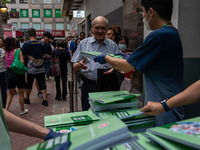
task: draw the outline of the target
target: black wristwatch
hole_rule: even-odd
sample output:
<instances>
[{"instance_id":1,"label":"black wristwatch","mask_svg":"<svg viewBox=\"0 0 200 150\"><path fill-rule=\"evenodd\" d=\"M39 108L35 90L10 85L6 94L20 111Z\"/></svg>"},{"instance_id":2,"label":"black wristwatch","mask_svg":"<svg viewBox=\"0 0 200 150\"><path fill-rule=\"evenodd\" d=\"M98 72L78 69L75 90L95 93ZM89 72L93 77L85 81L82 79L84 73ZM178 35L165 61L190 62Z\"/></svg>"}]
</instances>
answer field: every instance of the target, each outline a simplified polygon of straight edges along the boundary
<instances>
[{"instance_id":1,"label":"black wristwatch","mask_svg":"<svg viewBox=\"0 0 200 150\"><path fill-rule=\"evenodd\" d=\"M165 110L166 112L170 111L170 109L166 103L166 100L164 100L160 102Z\"/></svg>"}]
</instances>

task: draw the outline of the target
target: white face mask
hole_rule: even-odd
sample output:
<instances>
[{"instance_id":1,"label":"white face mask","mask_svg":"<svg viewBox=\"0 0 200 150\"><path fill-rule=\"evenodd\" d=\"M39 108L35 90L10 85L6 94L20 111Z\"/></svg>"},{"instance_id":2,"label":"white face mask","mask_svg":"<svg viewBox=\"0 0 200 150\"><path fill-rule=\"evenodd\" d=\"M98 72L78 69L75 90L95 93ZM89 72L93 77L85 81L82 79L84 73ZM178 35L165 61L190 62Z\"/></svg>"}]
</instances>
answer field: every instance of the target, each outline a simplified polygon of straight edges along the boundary
<instances>
[{"instance_id":1,"label":"white face mask","mask_svg":"<svg viewBox=\"0 0 200 150\"><path fill-rule=\"evenodd\" d=\"M143 20L143 22L147 30L152 30L150 26L149 25L149 24L152 19L152 16L149 20L148 22L145 17ZM149 10L146 16L147 17L148 16L150 11Z\"/></svg>"},{"instance_id":2,"label":"white face mask","mask_svg":"<svg viewBox=\"0 0 200 150\"><path fill-rule=\"evenodd\" d=\"M125 51L127 46L125 45L127 44L120 44L118 45L120 50Z\"/></svg>"}]
</instances>

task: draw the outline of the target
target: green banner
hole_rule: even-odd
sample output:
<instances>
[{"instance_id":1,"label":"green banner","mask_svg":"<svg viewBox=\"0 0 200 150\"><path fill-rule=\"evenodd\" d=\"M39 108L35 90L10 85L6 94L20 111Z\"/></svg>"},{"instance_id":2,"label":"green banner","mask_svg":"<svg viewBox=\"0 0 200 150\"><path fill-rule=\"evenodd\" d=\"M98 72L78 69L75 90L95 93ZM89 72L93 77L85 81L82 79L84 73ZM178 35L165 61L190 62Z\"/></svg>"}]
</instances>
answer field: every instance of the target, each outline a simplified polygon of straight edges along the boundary
<instances>
[{"instance_id":1,"label":"green banner","mask_svg":"<svg viewBox=\"0 0 200 150\"><path fill-rule=\"evenodd\" d=\"M20 9L20 17L24 18L28 18L29 16L29 14L28 9Z\"/></svg>"},{"instance_id":2,"label":"green banner","mask_svg":"<svg viewBox=\"0 0 200 150\"><path fill-rule=\"evenodd\" d=\"M32 9L32 17L40 18L40 9Z\"/></svg>"},{"instance_id":3,"label":"green banner","mask_svg":"<svg viewBox=\"0 0 200 150\"><path fill-rule=\"evenodd\" d=\"M44 9L44 17L47 18L52 18L52 9Z\"/></svg>"},{"instance_id":4,"label":"green banner","mask_svg":"<svg viewBox=\"0 0 200 150\"><path fill-rule=\"evenodd\" d=\"M55 9L55 17L58 18L62 17L61 14L61 10L59 9Z\"/></svg>"}]
</instances>

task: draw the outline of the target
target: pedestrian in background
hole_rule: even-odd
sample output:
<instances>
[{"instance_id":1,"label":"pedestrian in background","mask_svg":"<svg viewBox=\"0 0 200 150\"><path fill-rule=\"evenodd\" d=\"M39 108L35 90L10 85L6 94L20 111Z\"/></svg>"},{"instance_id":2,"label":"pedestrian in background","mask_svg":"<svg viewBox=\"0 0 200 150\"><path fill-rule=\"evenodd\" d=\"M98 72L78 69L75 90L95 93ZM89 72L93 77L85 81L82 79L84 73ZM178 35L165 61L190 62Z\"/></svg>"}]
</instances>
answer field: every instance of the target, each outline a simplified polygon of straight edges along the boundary
<instances>
[{"instance_id":1,"label":"pedestrian in background","mask_svg":"<svg viewBox=\"0 0 200 150\"><path fill-rule=\"evenodd\" d=\"M6 103L7 95L6 90L7 92L6 79L6 70L7 72L5 57L6 52L5 51L5 42L3 38L0 38L0 86L2 98L2 102L3 108L6 108Z\"/></svg>"},{"instance_id":2,"label":"pedestrian in background","mask_svg":"<svg viewBox=\"0 0 200 150\"><path fill-rule=\"evenodd\" d=\"M46 79L47 81L50 80L49 76L50 64L50 60L52 53L52 49L49 43L52 37L50 32L45 32L43 35L43 39L42 37L41 41L45 48L46 54L47 54L45 58L45 65Z\"/></svg>"},{"instance_id":3,"label":"pedestrian in background","mask_svg":"<svg viewBox=\"0 0 200 150\"><path fill-rule=\"evenodd\" d=\"M43 98L42 105L47 106L48 106L47 95L46 89L45 72L45 64L44 59L47 55L45 49L44 44L42 44L40 40L39 42L36 38L36 30L32 28L28 30L28 34L30 41L24 43L22 50L24 57L27 58L28 63L27 64L28 71L27 72L27 80L26 91L25 104L30 104L30 95L32 88L32 84L33 86L34 79L36 79L39 86L40 91L42 92Z\"/></svg>"},{"instance_id":4,"label":"pedestrian in background","mask_svg":"<svg viewBox=\"0 0 200 150\"><path fill-rule=\"evenodd\" d=\"M67 61L71 61L69 60L71 59L69 51L67 51L65 47L66 47L66 42L63 40L58 40L56 43L56 50L54 52L52 57L58 57L59 61L60 69L60 75L56 76L55 75L56 89L56 95L55 100L62 101L60 100L66 101L67 99ZM61 93L60 78L62 81L62 95Z\"/></svg>"},{"instance_id":5,"label":"pedestrian in background","mask_svg":"<svg viewBox=\"0 0 200 150\"><path fill-rule=\"evenodd\" d=\"M126 90L130 92L133 90L133 74L134 70L131 71L127 73L125 73L125 77L121 85L120 90ZM129 45L129 40L127 36L123 35L119 35L116 40L117 44L118 44L119 48L121 51L123 53L127 55L129 55L126 51L126 50Z\"/></svg>"},{"instance_id":6,"label":"pedestrian in background","mask_svg":"<svg viewBox=\"0 0 200 150\"><path fill-rule=\"evenodd\" d=\"M86 32L81 32L80 34L80 38L81 40L85 39L86 34L84 33Z\"/></svg>"},{"instance_id":7,"label":"pedestrian in background","mask_svg":"<svg viewBox=\"0 0 200 150\"><path fill-rule=\"evenodd\" d=\"M116 34L116 38L123 33L121 33L121 28L119 27L120 26L115 24L111 26L112 30L113 28Z\"/></svg>"},{"instance_id":8,"label":"pedestrian in background","mask_svg":"<svg viewBox=\"0 0 200 150\"><path fill-rule=\"evenodd\" d=\"M23 115L27 113L28 111L28 109L24 109L24 95L25 79L25 75L19 75L13 72L10 68L14 60L14 56L16 51L17 45L16 40L12 37L7 37L5 41L6 60L7 72L7 81L9 92L7 99L6 108L8 110L12 101L12 99L15 94L15 89L17 86L18 90L19 97L20 111L21 109L20 115ZM19 58L22 63L24 63L24 59L21 51L20 50Z\"/></svg>"},{"instance_id":9,"label":"pedestrian in background","mask_svg":"<svg viewBox=\"0 0 200 150\"><path fill-rule=\"evenodd\" d=\"M110 39L115 42L116 38L116 34L114 29L113 28L109 28L107 31L107 32L105 37L109 39Z\"/></svg>"}]
</instances>

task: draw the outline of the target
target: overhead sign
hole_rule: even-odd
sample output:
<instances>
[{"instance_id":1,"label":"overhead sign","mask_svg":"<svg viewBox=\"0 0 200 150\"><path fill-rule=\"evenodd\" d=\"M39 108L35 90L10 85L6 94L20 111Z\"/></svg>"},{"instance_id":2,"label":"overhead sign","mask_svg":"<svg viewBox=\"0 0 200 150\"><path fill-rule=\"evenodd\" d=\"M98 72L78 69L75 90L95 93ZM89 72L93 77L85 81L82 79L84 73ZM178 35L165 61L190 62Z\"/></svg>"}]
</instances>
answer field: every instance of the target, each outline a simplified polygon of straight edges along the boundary
<instances>
[{"instance_id":1,"label":"overhead sign","mask_svg":"<svg viewBox=\"0 0 200 150\"><path fill-rule=\"evenodd\" d=\"M47 18L52 18L52 9L44 9L44 17Z\"/></svg>"},{"instance_id":2,"label":"overhead sign","mask_svg":"<svg viewBox=\"0 0 200 150\"><path fill-rule=\"evenodd\" d=\"M61 14L61 10L59 9L55 9L55 17L59 18L62 17Z\"/></svg>"},{"instance_id":3,"label":"overhead sign","mask_svg":"<svg viewBox=\"0 0 200 150\"><path fill-rule=\"evenodd\" d=\"M85 11L83 10L76 10L74 11L73 12L73 17L76 18L85 18Z\"/></svg>"},{"instance_id":4,"label":"overhead sign","mask_svg":"<svg viewBox=\"0 0 200 150\"><path fill-rule=\"evenodd\" d=\"M29 14L28 9L20 9L20 17L27 18L29 17Z\"/></svg>"},{"instance_id":5,"label":"overhead sign","mask_svg":"<svg viewBox=\"0 0 200 150\"><path fill-rule=\"evenodd\" d=\"M40 18L40 9L32 9L32 17L36 18Z\"/></svg>"},{"instance_id":6,"label":"overhead sign","mask_svg":"<svg viewBox=\"0 0 200 150\"><path fill-rule=\"evenodd\" d=\"M10 18L19 18L19 12L15 12L11 11L10 14Z\"/></svg>"}]
</instances>

